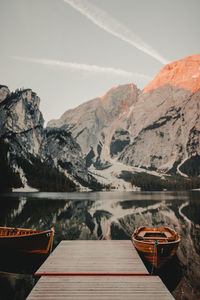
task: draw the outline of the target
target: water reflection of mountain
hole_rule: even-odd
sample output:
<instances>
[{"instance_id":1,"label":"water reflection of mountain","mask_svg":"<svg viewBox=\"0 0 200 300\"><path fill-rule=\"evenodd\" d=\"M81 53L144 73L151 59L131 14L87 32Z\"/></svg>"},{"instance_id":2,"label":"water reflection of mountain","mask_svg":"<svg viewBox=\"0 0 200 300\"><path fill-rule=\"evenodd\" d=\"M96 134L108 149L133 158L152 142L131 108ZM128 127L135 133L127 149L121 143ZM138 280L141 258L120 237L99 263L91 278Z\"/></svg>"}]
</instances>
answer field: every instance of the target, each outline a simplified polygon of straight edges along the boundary
<instances>
[{"instance_id":1,"label":"water reflection of mountain","mask_svg":"<svg viewBox=\"0 0 200 300\"><path fill-rule=\"evenodd\" d=\"M109 199L109 193L96 193L84 193L76 199L73 194L73 199L66 199L66 195L59 195L57 201L55 193L53 200L46 195L44 200L41 194L36 197L26 195L18 197L3 197L1 201L3 209L0 212L1 226L8 226L27 227L45 229L55 225L56 232L54 246L64 239L129 239L133 231L136 226L146 225L159 227L163 225L168 225L178 231L181 236L181 242L174 265L168 267L161 276L177 299L198 299L200 296L200 232L200 206L199 199L200 193L196 192L190 193L179 193L139 193L119 195L115 195L111 193Z\"/></svg>"}]
</instances>

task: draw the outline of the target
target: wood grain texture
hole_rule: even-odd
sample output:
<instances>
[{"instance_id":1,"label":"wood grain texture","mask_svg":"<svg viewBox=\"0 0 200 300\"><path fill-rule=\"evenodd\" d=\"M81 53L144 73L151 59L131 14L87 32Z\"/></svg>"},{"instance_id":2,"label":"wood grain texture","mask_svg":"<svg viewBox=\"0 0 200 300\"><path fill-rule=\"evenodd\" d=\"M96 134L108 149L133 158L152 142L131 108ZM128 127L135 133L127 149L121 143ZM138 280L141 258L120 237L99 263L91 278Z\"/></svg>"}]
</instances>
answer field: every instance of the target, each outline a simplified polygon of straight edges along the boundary
<instances>
[{"instance_id":1,"label":"wood grain texture","mask_svg":"<svg viewBox=\"0 0 200 300\"><path fill-rule=\"evenodd\" d=\"M62 241L44 263L37 271L36 275L40 274L57 273L81 274L85 273L90 274L111 274L115 273L128 274L140 273L145 274L149 274L145 267L137 252L133 246L131 241L118 241L114 240L110 241L86 241Z\"/></svg>"},{"instance_id":2,"label":"wood grain texture","mask_svg":"<svg viewBox=\"0 0 200 300\"><path fill-rule=\"evenodd\" d=\"M149 275L131 241L112 241L62 241L35 274L43 274L26 300L52 300L56 299L63 300L134 300L170 300L174 299L162 282L158 276L149 276ZM52 276L47 276L50 272ZM62 273L62 277L57 275ZM87 277L82 275L87 273Z\"/></svg>"},{"instance_id":3,"label":"wood grain texture","mask_svg":"<svg viewBox=\"0 0 200 300\"><path fill-rule=\"evenodd\" d=\"M134 300L138 299L147 300L170 300L174 299L162 282L158 276L138 277L108 277L88 276L86 277L80 276L74 277L42 277L33 289L27 300L33 300L37 299L46 300L58 299L79 300L93 299L98 300L130 300L128 299Z\"/></svg>"}]
</instances>

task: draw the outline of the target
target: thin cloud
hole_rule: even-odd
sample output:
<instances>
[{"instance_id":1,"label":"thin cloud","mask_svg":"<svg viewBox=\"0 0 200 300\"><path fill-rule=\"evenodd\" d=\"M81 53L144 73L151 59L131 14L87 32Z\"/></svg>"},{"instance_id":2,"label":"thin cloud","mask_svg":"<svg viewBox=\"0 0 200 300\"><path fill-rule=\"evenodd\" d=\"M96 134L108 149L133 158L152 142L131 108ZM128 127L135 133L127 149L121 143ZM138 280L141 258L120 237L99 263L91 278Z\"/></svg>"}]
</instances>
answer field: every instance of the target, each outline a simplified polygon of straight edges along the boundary
<instances>
[{"instance_id":1,"label":"thin cloud","mask_svg":"<svg viewBox=\"0 0 200 300\"><path fill-rule=\"evenodd\" d=\"M126 42L140 50L149 55L155 59L163 64L167 64L169 62L163 57L155 50L134 33L127 27L116 20L112 17L106 12L85 0L64 0L64 2L68 4L76 10L78 11L86 17L92 22L100 28Z\"/></svg>"},{"instance_id":2,"label":"thin cloud","mask_svg":"<svg viewBox=\"0 0 200 300\"><path fill-rule=\"evenodd\" d=\"M151 80L152 78L146 75L138 73L134 73L130 72L120 69L117 68L103 67L95 65L81 64L77 63L67 62L56 60L41 59L25 57L11 56L12 59L34 63L45 65L53 67L64 68L70 70L76 70L94 73L99 73L110 74L114 75L123 76L131 78L138 78L147 80Z\"/></svg>"}]
</instances>

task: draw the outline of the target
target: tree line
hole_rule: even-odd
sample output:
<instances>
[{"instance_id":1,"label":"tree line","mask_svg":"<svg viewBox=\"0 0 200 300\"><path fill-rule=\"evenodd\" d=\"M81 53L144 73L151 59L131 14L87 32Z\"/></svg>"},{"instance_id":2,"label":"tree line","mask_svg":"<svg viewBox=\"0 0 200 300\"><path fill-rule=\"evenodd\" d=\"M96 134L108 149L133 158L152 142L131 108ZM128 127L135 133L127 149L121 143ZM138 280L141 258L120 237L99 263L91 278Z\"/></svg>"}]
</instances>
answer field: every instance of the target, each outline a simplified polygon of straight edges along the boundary
<instances>
[{"instance_id":1,"label":"tree line","mask_svg":"<svg viewBox=\"0 0 200 300\"><path fill-rule=\"evenodd\" d=\"M12 191L12 188L17 188L22 187L22 185L19 173L13 171L9 164L8 154L9 148L8 144L2 139L0 139L0 192Z\"/></svg>"},{"instance_id":2,"label":"tree line","mask_svg":"<svg viewBox=\"0 0 200 300\"><path fill-rule=\"evenodd\" d=\"M189 177L185 178L178 175L170 176L166 176L162 178L160 177L145 173L140 173L134 174L130 172L123 171L120 177L130 182L131 182L132 186L135 186L140 187L141 191L152 191L173 190L188 190L200 188L200 177L197 176L193 177Z\"/></svg>"},{"instance_id":3,"label":"tree line","mask_svg":"<svg viewBox=\"0 0 200 300\"><path fill-rule=\"evenodd\" d=\"M42 162L39 158L32 156L34 155L29 154L26 160L22 157L16 157L15 159L18 166L22 168L27 180L28 185L37 189L41 191L52 192L70 192L75 190L76 186L73 181L67 178L63 173L52 167L48 163ZM19 173L14 171L10 165L9 158L9 145L2 139L0 139L0 192L12 191L13 188L19 188L23 186Z\"/></svg>"},{"instance_id":4,"label":"tree line","mask_svg":"<svg viewBox=\"0 0 200 300\"><path fill-rule=\"evenodd\" d=\"M16 158L17 164L22 167L26 177L29 185L39 190L39 191L52 192L71 192L75 190L76 186L74 182L69 179L61 172L55 168L50 166L47 162L43 162L38 158L34 156L29 154L28 160L21 157Z\"/></svg>"}]
</instances>

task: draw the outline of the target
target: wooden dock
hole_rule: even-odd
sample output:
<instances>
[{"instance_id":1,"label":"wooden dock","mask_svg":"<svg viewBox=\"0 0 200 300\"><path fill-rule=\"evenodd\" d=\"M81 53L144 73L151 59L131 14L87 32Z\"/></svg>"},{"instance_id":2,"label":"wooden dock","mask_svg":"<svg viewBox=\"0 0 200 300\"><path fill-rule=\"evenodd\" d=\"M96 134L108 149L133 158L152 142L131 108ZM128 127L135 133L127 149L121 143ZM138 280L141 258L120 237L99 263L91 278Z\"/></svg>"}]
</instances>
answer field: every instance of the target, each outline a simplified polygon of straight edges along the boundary
<instances>
[{"instance_id":1,"label":"wooden dock","mask_svg":"<svg viewBox=\"0 0 200 300\"><path fill-rule=\"evenodd\" d=\"M35 275L41 277L26 300L42 299L41 300L63 299L74 300L85 300L89 299L102 300L124 300L134 299L147 300L170 300L174 299L158 276L150 276L148 272L134 247L131 241L108 240L94 241L62 241L44 263L37 271Z\"/></svg>"},{"instance_id":2,"label":"wooden dock","mask_svg":"<svg viewBox=\"0 0 200 300\"><path fill-rule=\"evenodd\" d=\"M59 245L39 269L37 270L36 275L57 274L136 274L148 274L148 272L141 260L131 241L126 240L122 241L116 240L87 240L81 241L62 241Z\"/></svg>"}]
</instances>

